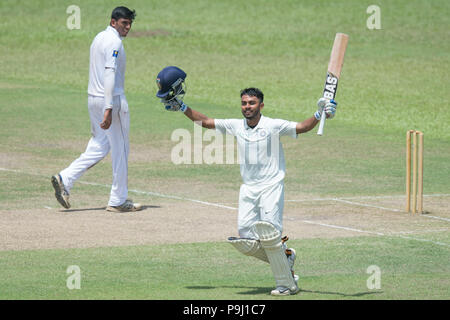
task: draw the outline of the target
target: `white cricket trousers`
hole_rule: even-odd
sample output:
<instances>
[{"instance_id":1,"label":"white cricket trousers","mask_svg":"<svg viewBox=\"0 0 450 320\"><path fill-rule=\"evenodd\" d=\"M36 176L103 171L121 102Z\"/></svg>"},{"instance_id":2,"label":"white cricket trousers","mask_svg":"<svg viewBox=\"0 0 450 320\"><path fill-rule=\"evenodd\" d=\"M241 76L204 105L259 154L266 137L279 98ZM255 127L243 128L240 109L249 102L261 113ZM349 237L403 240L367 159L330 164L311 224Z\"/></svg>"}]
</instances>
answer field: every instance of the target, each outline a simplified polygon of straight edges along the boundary
<instances>
[{"instance_id":1,"label":"white cricket trousers","mask_svg":"<svg viewBox=\"0 0 450 320\"><path fill-rule=\"evenodd\" d=\"M100 161L111 151L112 167L112 186L108 206L117 206L122 204L126 201L128 194L128 165L129 143L129 117L128 104L124 95L116 96L113 99L112 122L109 129L103 130L100 126L104 116L104 98L90 95L88 97L88 107L91 124L91 132L92 136L88 143L86 150L80 157L71 163L69 167L60 172L66 190L70 193L74 183L90 168Z\"/></svg>"},{"instance_id":2,"label":"white cricket trousers","mask_svg":"<svg viewBox=\"0 0 450 320\"><path fill-rule=\"evenodd\" d=\"M254 223L258 221L264 221L272 223L281 233L282 231L282 218L284 206L284 180L271 185L259 186L253 186L242 184L240 188L239 199L238 222L238 228L239 236L243 238L249 238L258 239L258 236L252 232L251 228Z\"/></svg>"}]
</instances>

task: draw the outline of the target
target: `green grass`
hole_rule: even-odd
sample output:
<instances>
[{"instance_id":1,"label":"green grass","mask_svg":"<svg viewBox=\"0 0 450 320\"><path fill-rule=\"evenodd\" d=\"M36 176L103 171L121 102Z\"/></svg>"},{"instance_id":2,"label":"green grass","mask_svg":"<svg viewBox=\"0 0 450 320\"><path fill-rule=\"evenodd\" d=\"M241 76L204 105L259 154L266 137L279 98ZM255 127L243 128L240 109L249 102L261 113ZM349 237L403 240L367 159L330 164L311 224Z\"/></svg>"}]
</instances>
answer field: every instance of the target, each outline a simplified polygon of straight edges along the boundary
<instances>
[{"instance_id":1,"label":"green grass","mask_svg":"<svg viewBox=\"0 0 450 320\"><path fill-rule=\"evenodd\" d=\"M142 94L139 104L133 103L134 109L142 106L160 108L154 96L156 74L166 65L177 64L188 72L189 95L186 102L232 111L238 116L238 93L241 88L252 85L260 86L266 94L267 114L301 118L313 114L315 101L320 94L334 34L338 31L349 33L350 41L338 97L341 112L334 121L339 125L402 132L412 128L424 131L429 137L448 140L450 117L446 111L447 67L449 59L448 29L446 13L450 3L443 1L382 1L377 4L381 7L382 30L368 30L365 25L368 16L365 12L368 4L357 1L342 1L335 3L328 1L285 1L281 4L275 1L237 1L172 1L163 3L142 1L129 1L128 5L139 12L133 30L137 31L165 29L170 35L126 39L127 61L127 90L132 101L136 94ZM67 30L66 25L66 4L56 1L35 1L31 2L1 1L0 10L13 13L2 18L1 26L16 25L0 36L3 45L0 51L4 60L2 78L8 80L29 80L39 84L69 85L82 91L86 89L88 73L88 49L93 36L106 25L111 3L93 4L88 1L79 1L82 23L81 30ZM183 8L183 15L176 10L168 12L167 7ZM214 113L209 107L209 114L216 116L225 112ZM439 126L433 125L439 114Z\"/></svg>"},{"instance_id":2,"label":"green grass","mask_svg":"<svg viewBox=\"0 0 450 320\"><path fill-rule=\"evenodd\" d=\"M1 286L0 299L150 299L177 300L210 299L236 300L241 299L275 299L268 294L274 285L269 265L256 259L243 256L226 243L212 243L84 249L23 251L0 252ZM313 239L289 242L299 251L296 270L300 277L300 294L286 298L291 300L316 299L447 299L450 293L448 281L450 250L432 244L418 245L417 241L410 241L393 237L357 237L353 238L327 240ZM81 274L80 289L67 289L66 282L70 275L65 272L70 265L78 265ZM377 265L381 272L381 289L371 289L367 288L368 266Z\"/></svg>"},{"instance_id":3,"label":"green grass","mask_svg":"<svg viewBox=\"0 0 450 320\"><path fill-rule=\"evenodd\" d=\"M348 32L350 39L337 97L339 104L336 118L326 123L324 136L319 138L314 131L300 136L298 140L283 139L287 165L286 190L288 198L298 198L305 195L334 196L395 195L404 194L405 132L411 128L425 132L424 194L450 194L450 118L448 97L450 53L448 13L450 2L443 0L380 0L382 30L368 30L366 9L373 2L312 0L303 1L241 0L156 1L130 0L125 4L139 13L129 37L124 41L127 57L126 91L131 113L131 153L148 153L130 162L130 188L158 192L161 184L204 184L203 192L183 188L176 191L178 195L209 201L236 202L237 191L241 182L238 165L174 165L163 155L176 144L169 139L174 129L183 128L193 131L193 125L182 114L165 112L155 95L157 73L166 65L176 65L188 72L186 103L213 118L240 118L239 92L243 87L256 86L265 92L265 115L297 121L310 117L316 109L316 101L321 94L332 42L336 32ZM86 103L90 44L94 36L106 26L115 2L79 0L75 2L81 9L81 30L66 29L68 3L54 0L28 1L2 0L0 10L5 13L0 21L0 54L2 58L0 78L0 168L15 169L32 175L0 171L0 210L34 209L56 204L48 177L66 166L82 152L89 138L90 126ZM134 299L269 299L267 292L273 285L268 266L244 257L221 243L140 247L0 252L0 299ZM312 239L292 242L302 248L299 253L302 294L289 299L448 299L448 248L397 238L363 238L335 240ZM91 205L87 197L106 201L108 190L78 183L74 190L79 199L78 206ZM73 264L80 265L83 275L82 290L69 291L65 286L66 267ZM111 168L107 158L81 179L109 185ZM366 288L366 268L374 263L382 269L382 290L372 292ZM160 30L159 34L151 37L133 37L133 33ZM434 234L434 241L449 242L448 234Z\"/></svg>"}]
</instances>

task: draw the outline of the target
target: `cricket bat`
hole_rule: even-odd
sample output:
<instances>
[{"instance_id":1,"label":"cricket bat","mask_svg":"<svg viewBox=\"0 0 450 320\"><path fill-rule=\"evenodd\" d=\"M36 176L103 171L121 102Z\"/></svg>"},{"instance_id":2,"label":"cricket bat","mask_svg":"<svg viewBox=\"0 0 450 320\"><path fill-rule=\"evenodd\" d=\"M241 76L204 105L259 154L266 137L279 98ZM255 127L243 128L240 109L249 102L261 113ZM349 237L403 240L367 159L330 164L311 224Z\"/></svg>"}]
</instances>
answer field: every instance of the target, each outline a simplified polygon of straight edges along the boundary
<instances>
[{"instance_id":1,"label":"cricket bat","mask_svg":"<svg viewBox=\"0 0 450 320\"><path fill-rule=\"evenodd\" d=\"M335 99L338 83L340 76L343 64L345 52L347 47L348 39L348 35L343 33L337 33L334 42L329 62L326 80L323 93L323 97L330 100ZM322 136L326 117L326 113L322 111L322 113L317 134Z\"/></svg>"}]
</instances>

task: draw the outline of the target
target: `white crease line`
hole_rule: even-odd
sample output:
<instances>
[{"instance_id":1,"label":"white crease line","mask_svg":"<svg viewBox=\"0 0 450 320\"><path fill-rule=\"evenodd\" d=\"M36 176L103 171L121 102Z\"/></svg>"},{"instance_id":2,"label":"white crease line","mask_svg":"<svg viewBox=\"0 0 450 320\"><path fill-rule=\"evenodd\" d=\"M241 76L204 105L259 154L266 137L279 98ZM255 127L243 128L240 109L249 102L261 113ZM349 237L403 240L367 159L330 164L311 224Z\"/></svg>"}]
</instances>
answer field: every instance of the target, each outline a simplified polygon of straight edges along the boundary
<instances>
[{"instance_id":1,"label":"white crease line","mask_svg":"<svg viewBox=\"0 0 450 320\"><path fill-rule=\"evenodd\" d=\"M318 225L328 227L337 229L341 229L349 231L359 232L360 233L364 233L375 234L381 236L385 236L385 234L377 232L367 231L357 229L353 228L346 227L333 225L321 223L305 220L300 220L305 223Z\"/></svg>"},{"instance_id":2,"label":"white crease line","mask_svg":"<svg viewBox=\"0 0 450 320\"><path fill-rule=\"evenodd\" d=\"M370 196L348 197L342 197L336 198L338 197L323 198L301 199L287 199L284 201L289 202L303 202L324 201L333 201L337 199L344 200L350 200L377 199L402 198L406 198L406 196L404 195L387 195L383 196ZM425 194L422 196L427 197L445 197L450 196L450 194Z\"/></svg>"},{"instance_id":3,"label":"white crease line","mask_svg":"<svg viewBox=\"0 0 450 320\"><path fill-rule=\"evenodd\" d=\"M366 204L359 203L351 201L335 198L334 200L338 202L341 202L354 205L366 207L370 207L385 210L395 212L403 212L402 210L394 209L378 206Z\"/></svg>"},{"instance_id":4,"label":"white crease line","mask_svg":"<svg viewBox=\"0 0 450 320\"><path fill-rule=\"evenodd\" d=\"M142 191L138 190L128 190L131 192L142 194L151 195L160 197L180 200L189 201L206 205L218 207L233 210L237 210L237 208L198 200L169 195L160 194L160 193ZM357 229L339 226L330 225L317 223L305 220L301 220L306 223L315 224L328 227L363 233L375 234L377 235L384 236L385 234L377 232L365 231ZM346 203L378 208L397 212L401 212L401 210L393 209L362 204L357 203L336 198L330 198L328 199L319 199L322 201L327 201L331 200L344 202ZM6 171L18 173L22 174L26 174L44 177L46 176L40 174L28 173L17 170L8 169L0 168L0 171ZM110 185L95 183L90 182L78 181L79 183L89 185L100 186L110 188ZM448 246L447 244L442 243L438 242L434 242L430 240L418 239L408 237L404 237L407 239L411 239L421 241L431 242L436 244ZM450 221L449 219L432 216L424 216L426 217L440 219L446 221ZM438 196L443 196L442 194Z\"/></svg>"},{"instance_id":5,"label":"white crease line","mask_svg":"<svg viewBox=\"0 0 450 320\"><path fill-rule=\"evenodd\" d=\"M333 201L337 198L315 198L311 199L289 199L291 200L286 199L285 201L288 202L307 202L324 201Z\"/></svg>"},{"instance_id":6,"label":"white crease line","mask_svg":"<svg viewBox=\"0 0 450 320\"><path fill-rule=\"evenodd\" d=\"M208 202L199 200L186 198L177 196L161 194L162 193L151 192L136 190L128 190L134 193L150 195L159 197L179 200L188 201L221 208L232 210L237 210L237 208ZM43 177L48 177L45 175L33 173L29 173L17 170L10 169L0 168L0 171L15 172L13 173L25 174ZM77 183L88 185L99 186L109 188L111 188L111 185L82 181L77 181Z\"/></svg>"},{"instance_id":7,"label":"white crease line","mask_svg":"<svg viewBox=\"0 0 450 320\"><path fill-rule=\"evenodd\" d=\"M398 235L398 237L410 240L413 240L423 242L428 242L439 245L444 246L450 247L450 245L445 243L434 241L426 239L416 238L406 236Z\"/></svg>"},{"instance_id":8,"label":"white crease line","mask_svg":"<svg viewBox=\"0 0 450 320\"><path fill-rule=\"evenodd\" d=\"M188 201L216 207L232 210L237 210L237 208L232 207L214 203L199 200L181 197L179 196L160 194L162 193L151 192L138 190L130 189L129 192L154 196L178 200ZM110 185L95 183L90 182L78 181L78 183L83 184L89 185L100 186L109 188L111 187Z\"/></svg>"},{"instance_id":9,"label":"white crease line","mask_svg":"<svg viewBox=\"0 0 450 320\"><path fill-rule=\"evenodd\" d=\"M388 196L364 196L360 197L322 198L309 199L295 200L296 199L288 200L284 200L287 202L299 202L322 201L336 201L368 207L370 207L397 212L404 212L401 210L388 208L359 203L348 201L354 199L356 200L361 199L372 199L393 198L404 197L406 196L394 195L390 195ZM136 190L128 190L131 192L156 196L166 198L189 201L233 210L237 210L237 208L209 202L199 200L180 197L178 196L166 195L158 193ZM14 172L16 173L32 175L46 177L46 176L40 174L30 173L12 169L0 168L0 171ZM89 185L101 186L110 188L112 186L109 185L82 181L78 181L78 183ZM450 194L431 194L422 196L426 197L431 197L450 196ZM449 219L437 217L434 218L450 221ZM434 216L427 216L432 217Z\"/></svg>"},{"instance_id":10,"label":"white crease line","mask_svg":"<svg viewBox=\"0 0 450 320\"><path fill-rule=\"evenodd\" d=\"M384 197L380 196L381 197L377 197L345 198L320 198L316 199L294 200L286 200L286 202L300 202L323 201L334 201L339 202L365 207L375 208L388 211L395 212L405 212L402 210L367 204L360 203L352 201L344 200L347 199L360 199L391 198L396 196L388 196ZM427 214L418 215L421 217L437 219L444 221L450 222L450 219L431 215ZM432 194L423 196L432 197L437 196L435 197L447 196L447 194Z\"/></svg>"},{"instance_id":11,"label":"white crease line","mask_svg":"<svg viewBox=\"0 0 450 320\"><path fill-rule=\"evenodd\" d=\"M404 195L386 195L382 196L370 196L350 197L339 197L342 199L352 200L365 199L375 199L394 198L406 198L406 196ZM427 197L443 197L450 196L450 194L425 194L422 196Z\"/></svg>"},{"instance_id":12,"label":"white crease line","mask_svg":"<svg viewBox=\"0 0 450 320\"><path fill-rule=\"evenodd\" d=\"M347 200L344 200L347 198L318 198L320 199L316 199L296 200L285 200L288 202L301 202L320 201L335 201L355 205L366 207L370 207L385 210L396 212L403 212L402 210L394 209L378 206L366 204L359 203ZM359 198L354 198L357 199Z\"/></svg>"},{"instance_id":13,"label":"white crease line","mask_svg":"<svg viewBox=\"0 0 450 320\"><path fill-rule=\"evenodd\" d=\"M168 198L180 200L189 201L206 205L213 206L226 209L234 210L238 210L237 208L223 205L221 204L212 203L204 201L176 196L165 195L163 194L153 192L149 192L137 190L129 190L129 192L133 192L141 194L151 195L166 198Z\"/></svg>"},{"instance_id":14,"label":"white crease line","mask_svg":"<svg viewBox=\"0 0 450 320\"><path fill-rule=\"evenodd\" d=\"M340 229L350 231L361 233L376 234L374 235L385 236L389 236L398 237L409 240L413 240L423 242L429 242L437 245L450 247L450 245L449 244L431 240L418 238L409 237L409 236L390 234L386 234L378 232L367 231L358 229L341 226L332 225L304 220L300 220L305 223L318 225L321 226L328 227L336 229ZM293 220L295 219L291 219L289 220Z\"/></svg>"},{"instance_id":15,"label":"white crease line","mask_svg":"<svg viewBox=\"0 0 450 320\"><path fill-rule=\"evenodd\" d=\"M450 219L436 216L428 215L429 214L425 214L420 216L427 218L437 219L445 221L450 222Z\"/></svg>"},{"instance_id":16,"label":"white crease line","mask_svg":"<svg viewBox=\"0 0 450 320\"><path fill-rule=\"evenodd\" d=\"M401 235L414 234L418 234L431 233L444 232L450 230L447 228L440 228L442 229L427 230L423 230L401 231L389 233L388 235Z\"/></svg>"}]
</instances>

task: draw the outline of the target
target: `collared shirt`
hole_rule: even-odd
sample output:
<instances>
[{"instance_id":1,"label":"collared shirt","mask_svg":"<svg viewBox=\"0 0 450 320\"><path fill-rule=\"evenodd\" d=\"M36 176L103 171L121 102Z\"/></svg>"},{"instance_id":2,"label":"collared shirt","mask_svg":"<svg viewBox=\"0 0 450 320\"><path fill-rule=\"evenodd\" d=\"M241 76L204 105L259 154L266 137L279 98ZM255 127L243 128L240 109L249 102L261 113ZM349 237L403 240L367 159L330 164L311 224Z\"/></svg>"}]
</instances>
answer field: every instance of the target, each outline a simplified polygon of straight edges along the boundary
<instances>
[{"instance_id":1,"label":"collared shirt","mask_svg":"<svg viewBox=\"0 0 450 320\"><path fill-rule=\"evenodd\" d=\"M283 136L297 137L296 128L296 122L279 119L273 119L262 115L256 127L252 128L248 126L246 119L215 119L215 126L216 130L223 134L229 134L235 136L238 146L240 169L241 174L244 184L251 185L267 185L277 183L284 179L285 173L285 162L284 153L280 137Z\"/></svg>"},{"instance_id":2,"label":"collared shirt","mask_svg":"<svg viewBox=\"0 0 450 320\"><path fill-rule=\"evenodd\" d=\"M95 96L99 96L104 97L104 74L105 68L115 68L115 85L113 95L115 96L124 94L124 83L126 64L126 57L121 38L117 30L110 26L108 26L105 30L96 35L92 43L90 49L90 60L89 77L88 94Z\"/></svg>"}]
</instances>

